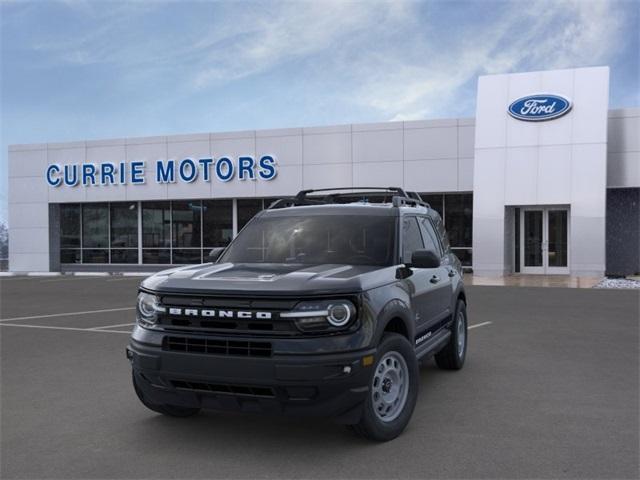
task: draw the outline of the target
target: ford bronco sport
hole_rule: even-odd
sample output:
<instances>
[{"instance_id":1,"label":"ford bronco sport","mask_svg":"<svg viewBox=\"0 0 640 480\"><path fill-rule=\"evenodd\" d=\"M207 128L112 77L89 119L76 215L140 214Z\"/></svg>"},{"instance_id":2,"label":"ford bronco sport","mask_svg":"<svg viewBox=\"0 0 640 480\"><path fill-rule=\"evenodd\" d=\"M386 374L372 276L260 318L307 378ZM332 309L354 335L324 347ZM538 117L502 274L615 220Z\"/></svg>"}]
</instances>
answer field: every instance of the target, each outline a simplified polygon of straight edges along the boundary
<instances>
[{"instance_id":1,"label":"ford bronco sport","mask_svg":"<svg viewBox=\"0 0 640 480\"><path fill-rule=\"evenodd\" d=\"M133 367L133 386L142 403L151 410L170 416L186 417L206 409L330 416L370 439L385 441L397 437L409 422L419 391L419 359L434 355L438 367L455 371L464 365L467 346L467 315L460 261L451 253L441 217L414 193L406 194L401 188L368 189L336 193L345 189L306 190L294 197L278 200L251 220L228 247L211 250L211 263L181 267L160 272L142 281L137 302L137 322L126 353Z\"/></svg>"}]
</instances>

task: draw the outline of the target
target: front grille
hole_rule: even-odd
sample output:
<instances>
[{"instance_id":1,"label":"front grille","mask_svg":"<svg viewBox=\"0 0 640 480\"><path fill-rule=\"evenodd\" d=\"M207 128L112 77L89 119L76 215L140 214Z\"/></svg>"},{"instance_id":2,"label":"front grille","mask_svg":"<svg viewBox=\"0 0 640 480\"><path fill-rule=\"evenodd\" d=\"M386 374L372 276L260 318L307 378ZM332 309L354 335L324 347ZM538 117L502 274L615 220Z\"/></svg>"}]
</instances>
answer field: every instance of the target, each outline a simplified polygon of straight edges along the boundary
<instances>
[{"instance_id":1,"label":"front grille","mask_svg":"<svg viewBox=\"0 0 640 480\"><path fill-rule=\"evenodd\" d=\"M208 392L219 394L223 394L249 396L273 398L275 397L275 392L271 387L223 384L215 384L178 380L172 380L171 383L175 389Z\"/></svg>"},{"instance_id":2,"label":"front grille","mask_svg":"<svg viewBox=\"0 0 640 480\"><path fill-rule=\"evenodd\" d=\"M251 357L270 357L272 353L272 346L270 342L243 341L219 339L199 338L169 336L164 338L163 349L171 351L220 355Z\"/></svg>"},{"instance_id":3,"label":"front grille","mask_svg":"<svg viewBox=\"0 0 640 480\"><path fill-rule=\"evenodd\" d=\"M168 294L161 297L162 305L166 308L165 313L159 314L158 324L167 330L178 332L208 333L230 335L291 336L302 335L292 319L279 318L279 312L290 311L299 300L281 299L235 298L221 297L203 297L181 296ZM225 318L220 315L212 317L185 314L185 309L194 309L199 312L203 309L231 312L230 318ZM268 312L272 318L238 318L235 313L239 311L248 312ZM172 308L182 310L180 314L171 313Z\"/></svg>"}]
</instances>

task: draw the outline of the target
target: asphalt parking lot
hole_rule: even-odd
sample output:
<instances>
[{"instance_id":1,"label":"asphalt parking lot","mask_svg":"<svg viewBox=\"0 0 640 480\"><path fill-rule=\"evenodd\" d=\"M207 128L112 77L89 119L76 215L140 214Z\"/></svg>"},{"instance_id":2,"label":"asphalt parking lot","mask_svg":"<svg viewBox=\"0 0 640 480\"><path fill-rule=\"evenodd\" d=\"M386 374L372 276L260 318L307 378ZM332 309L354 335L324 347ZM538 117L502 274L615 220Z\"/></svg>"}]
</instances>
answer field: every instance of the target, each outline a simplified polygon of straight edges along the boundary
<instances>
[{"instance_id":1,"label":"asphalt parking lot","mask_svg":"<svg viewBox=\"0 0 640 480\"><path fill-rule=\"evenodd\" d=\"M339 426L326 421L209 412L187 419L165 418L146 410L138 401L130 384L130 370L123 351L134 316L133 306L139 277L16 277L0 280L1 390L1 478L638 478L639 424L639 291L468 286L470 325L480 325L470 331L467 364L461 372L442 372L430 360L421 367L421 392L412 421L403 435L390 443L376 444L360 439Z\"/></svg>"}]
</instances>

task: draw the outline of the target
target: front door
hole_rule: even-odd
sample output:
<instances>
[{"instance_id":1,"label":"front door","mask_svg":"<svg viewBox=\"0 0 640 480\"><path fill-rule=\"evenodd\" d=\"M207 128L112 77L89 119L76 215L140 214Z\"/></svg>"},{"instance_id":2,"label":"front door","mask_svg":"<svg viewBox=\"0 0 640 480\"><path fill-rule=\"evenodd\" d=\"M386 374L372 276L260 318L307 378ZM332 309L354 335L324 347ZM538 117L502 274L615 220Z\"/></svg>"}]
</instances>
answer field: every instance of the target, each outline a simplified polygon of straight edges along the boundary
<instances>
[{"instance_id":1,"label":"front door","mask_svg":"<svg viewBox=\"0 0 640 480\"><path fill-rule=\"evenodd\" d=\"M523 208L520 217L520 272L527 274L569 274L568 255L569 217L567 208L555 207L529 207Z\"/></svg>"}]
</instances>

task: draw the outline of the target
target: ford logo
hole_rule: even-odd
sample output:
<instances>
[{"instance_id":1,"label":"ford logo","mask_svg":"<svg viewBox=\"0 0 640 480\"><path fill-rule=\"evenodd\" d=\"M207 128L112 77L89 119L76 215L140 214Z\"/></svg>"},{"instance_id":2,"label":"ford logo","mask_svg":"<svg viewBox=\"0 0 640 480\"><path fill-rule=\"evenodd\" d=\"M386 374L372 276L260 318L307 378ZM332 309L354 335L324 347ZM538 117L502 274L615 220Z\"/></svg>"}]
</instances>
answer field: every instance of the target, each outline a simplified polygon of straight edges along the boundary
<instances>
[{"instance_id":1,"label":"ford logo","mask_svg":"<svg viewBox=\"0 0 640 480\"><path fill-rule=\"evenodd\" d=\"M554 119L562 116L570 111L572 104L570 100L562 96L550 94L537 94L523 97L516 100L510 104L508 110L510 115L517 119L527 121L542 121Z\"/></svg>"}]
</instances>

